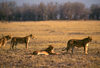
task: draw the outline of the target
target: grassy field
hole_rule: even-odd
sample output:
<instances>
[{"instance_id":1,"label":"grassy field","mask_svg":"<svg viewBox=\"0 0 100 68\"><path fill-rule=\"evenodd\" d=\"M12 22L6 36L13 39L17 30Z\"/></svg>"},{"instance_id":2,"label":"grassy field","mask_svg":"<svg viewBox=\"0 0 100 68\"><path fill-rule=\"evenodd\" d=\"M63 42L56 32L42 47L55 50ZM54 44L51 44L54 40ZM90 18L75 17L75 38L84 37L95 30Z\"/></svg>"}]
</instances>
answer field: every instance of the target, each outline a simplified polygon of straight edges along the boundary
<instances>
[{"instance_id":1,"label":"grassy field","mask_svg":"<svg viewBox=\"0 0 100 68\"><path fill-rule=\"evenodd\" d=\"M2 33L3 34L6 35L11 34L14 38L15 36L19 37L22 37L31 34L32 34L38 39L31 39L29 45L29 49L27 50L25 49L25 45L23 44L18 44L17 48L14 50L10 50L10 39L8 42L5 47L0 48L0 68L81 68L100 68L100 21L35 21L37 22L32 21L26 22L16 22L4 23L0 23L0 37ZM68 54L52 55L47 56L43 55L38 55L40 56L34 55L36 56L32 55L32 51L44 49L48 47L48 45L53 45L55 49L55 52L62 53L63 53L62 49L66 47L67 46L66 44L69 39L82 39L89 36L91 36L93 39L93 41L89 44L89 48L88 53L90 54L86 55L84 53L83 48L76 48L73 55L70 54L70 51Z\"/></svg>"}]
</instances>

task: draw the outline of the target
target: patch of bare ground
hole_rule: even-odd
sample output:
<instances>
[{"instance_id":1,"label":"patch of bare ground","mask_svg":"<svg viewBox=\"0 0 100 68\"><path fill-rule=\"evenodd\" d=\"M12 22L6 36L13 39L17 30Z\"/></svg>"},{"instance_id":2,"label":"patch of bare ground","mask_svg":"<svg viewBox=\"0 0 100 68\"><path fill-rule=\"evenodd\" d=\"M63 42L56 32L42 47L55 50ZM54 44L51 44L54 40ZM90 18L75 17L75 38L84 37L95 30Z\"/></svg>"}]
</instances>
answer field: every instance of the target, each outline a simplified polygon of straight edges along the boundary
<instances>
[{"instance_id":1,"label":"patch of bare ground","mask_svg":"<svg viewBox=\"0 0 100 68\"><path fill-rule=\"evenodd\" d=\"M61 52L62 48L55 48L55 51L58 52L63 53L59 55L47 55L49 56L43 55L32 55L32 52L35 51L31 49L27 50L19 49L11 50L1 49L0 54L0 66L1 66L0 68L4 67L8 68L6 67L10 68L8 67L14 68L12 67L18 68L16 67L33 68L33 67L38 68L38 67L40 68L44 67L49 68L61 68L65 67L66 68L66 67L71 68L81 68L79 67L84 68L96 68L94 67L99 68L100 66L100 49L98 48L93 49L95 48L88 49L90 50L88 52L90 53L87 55L86 56L83 52L83 48L81 48L75 49L73 56L70 52L69 50L69 53Z\"/></svg>"}]
</instances>

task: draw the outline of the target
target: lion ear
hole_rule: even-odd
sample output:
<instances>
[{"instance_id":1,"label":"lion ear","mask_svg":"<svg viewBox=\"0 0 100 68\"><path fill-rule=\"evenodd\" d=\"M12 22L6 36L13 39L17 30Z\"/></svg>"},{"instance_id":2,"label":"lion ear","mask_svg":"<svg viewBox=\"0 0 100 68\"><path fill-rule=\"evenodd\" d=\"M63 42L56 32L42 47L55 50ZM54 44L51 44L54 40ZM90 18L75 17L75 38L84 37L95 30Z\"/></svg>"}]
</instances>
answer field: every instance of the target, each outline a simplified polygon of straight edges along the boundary
<instances>
[{"instance_id":1,"label":"lion ear","mask_svg":"<svg viewBox=\"0 0 100 68\"><path fill-rule=\"evenodd\" d=\"M12 37L12 34L9 34L10 37Z\"/></svg>"},{"instance_id":2,"label":"lion ear","mask_svg":"<svg viewBox=\"0 0 100 68\"><path fill-rule=\"evenodd\" d=\"M32 36L32 34L29 35Z\"/></svg>"},{"instance_id":3,"label":"lion ear","mask_svg":"<svg viewBox=\"0 0 100 68\"><path fill-rule=\"evenodd\" d=\"M90 36L88 36L88 38L93 38Z\"/></svg>"},{"instance_id":4,"label":"lion ear","mask_svg":"<svg viewBox=\"0 0 100 68\"><path fill-rule=\"evenodd\" d=\"M3 33L2 35L1 33L0 38L4 37Z\"/></svg>"},{"instance_id":5,"label":"lion ear","mask_svg":"<svg viewBox=\"0 0 100 68\"><path fill-rule=\"evenodd\" d=\"M49 47L54 47L51 45L49 45Z\"/></svg>"},{"instance_id":6,"label":"lion ear","mask_svg":"<svg viewBox=\"0 0 100 68\"><path fill-rule=\"evenodd\" d=\"M4 37L3 33L2 36L3 37Z\"/></svg>"},{"instance_id":7,"label":"lion ear","mask_svg":"<svg viewBox=\"0 0 100 68\"><path fill-rule=\"evenodd\" d=\"M88 38L90 38L89 35Z\"/></svg>"},{"instance_id":8,"label":"lion ear","mask_svg":"<svg viewBox=\"0 0 100 68\"><path fill-rule=\"evenodd\" d=\"M92 40L92 37L90 36L87 37Z\"/></svg>"}]
</instances>

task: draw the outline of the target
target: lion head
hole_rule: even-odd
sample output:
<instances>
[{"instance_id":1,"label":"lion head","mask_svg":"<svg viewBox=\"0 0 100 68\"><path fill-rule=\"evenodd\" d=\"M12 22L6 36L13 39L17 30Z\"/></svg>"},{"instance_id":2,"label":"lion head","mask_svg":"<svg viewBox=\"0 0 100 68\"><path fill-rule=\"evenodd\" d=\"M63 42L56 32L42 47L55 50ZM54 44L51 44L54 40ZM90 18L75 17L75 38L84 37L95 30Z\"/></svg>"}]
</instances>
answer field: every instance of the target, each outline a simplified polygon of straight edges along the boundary
<instances>
[{"instance_id":1,"label":"lion head","mask_svg":"<svg viewBox=\"0 0 100 68\"><path fill-rule=\"evenodd\" d=\"M8 40L12 38L12 36L10 35L8 35L4 37Z\"/></svg>"},{"instance_id":2,"label":"lion head","mask_svg":"<svg viewBox=\"0 0 100 68\"><path fill-rule=\"evenodd\" d=\"M88 36L88 41L91 42L92 41L92 37Z\"/></svg>"},{"instance_id":3,"label":"lion head","mask_svg":"<svg viewBox=\"0 0 100 68\"><path fill-rule=\"evenodd\" d=\"M50 46L46 49L45 50L45 51L50 52L52 51L54 47L52 45L48 45Z\"/></svg>"}]
</instances>

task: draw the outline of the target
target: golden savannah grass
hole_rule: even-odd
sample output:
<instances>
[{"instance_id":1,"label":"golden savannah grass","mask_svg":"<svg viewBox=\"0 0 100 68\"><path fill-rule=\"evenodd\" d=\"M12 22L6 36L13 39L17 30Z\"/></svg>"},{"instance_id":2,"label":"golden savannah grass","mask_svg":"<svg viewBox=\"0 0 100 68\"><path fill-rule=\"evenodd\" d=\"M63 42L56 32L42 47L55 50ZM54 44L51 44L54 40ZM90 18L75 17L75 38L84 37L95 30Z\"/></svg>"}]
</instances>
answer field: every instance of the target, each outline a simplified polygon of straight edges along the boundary
<instances>
[{"instance_id":1,"label":"golden savannah grass","mask_svg":"<svg viewBox=\"0 0 100 68\"><path fill-rule=\"evenodd\" d=\"M1 68L5 66L7 68L12 67L20 67L37 68L41 67L52 68L56 68L60 67L64 68L68 67L73 68L80 68L80 66L83 68L99 68L100 66L100 23L99 23L100 21L81 21L64 21L58 20L60 21L29 21L23 22L25 21L19 22L1 23L0 24L0 38L2 34L6 35L10 35L9 34L13 37L22 37L26 36L30 34L32 34L38 39L31 39L28 45L29 45L27 50L25 49L25 45L23 44L17 44L19 45L15 47L17 48L13 50L10 50L10 39L8 42L5 46L5 47L0 48L0 66ZM74 50L74 54L72 55L70 51L66 54L61 54L61 53L64 53L66 51L62 51L67 45L68 40L71 39L82 39L87 37L90 36L92 37L92 42L89 43L88 51L88 55L85 55L84 52L84 48L74 48L78 50ZM53 45L54 49L55 52L60 53L59 55L46 55L48 56L42 55L32 55L33 51L37 51L42 50L48 47L48 45Z\"/></svg>"}]
</instances>

